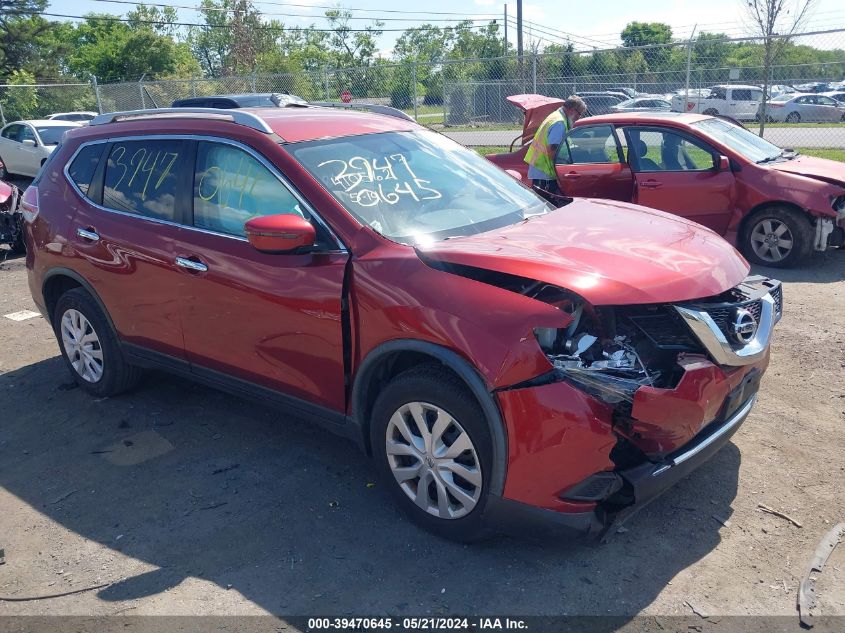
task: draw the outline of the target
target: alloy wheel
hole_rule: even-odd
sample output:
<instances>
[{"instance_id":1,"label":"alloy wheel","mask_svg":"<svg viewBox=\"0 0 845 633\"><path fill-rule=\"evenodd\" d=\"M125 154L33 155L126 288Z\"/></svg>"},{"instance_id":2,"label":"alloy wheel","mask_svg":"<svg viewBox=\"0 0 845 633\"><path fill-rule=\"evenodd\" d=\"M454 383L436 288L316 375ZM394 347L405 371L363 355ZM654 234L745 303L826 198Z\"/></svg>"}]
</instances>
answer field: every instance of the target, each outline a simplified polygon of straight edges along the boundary
<instances>
[{"instance_id":1,"label":"alloy wheel","mask_svg":"<svg viewBox=\"0 0 845 633\"><path fill-rule=\"evenodd\" d=\"M69 309L63 315L61 321L61 335L64 348L70 363L81 378L91 383L97 383L103 376L103 355L100 340L91 323L79 310Z\"/></svg>"},{"instance_id":2,"label":"alloy wheel","mask_svg":"<svg viewBox=\"0 0 845 633\"><path fill-rule=\"evenodd\" d=\"M753 228L750 235L752 249L761 260L774 263L781 261L788 256L793 247L793 236L787 224L779 220L771 218L766 218L759 221Z\"/></svg>"},{"instance_id":3,"label":"alloy wheel","mask_svg":"<svg viewBox=\"0 0 845 633\"><path fill-rule=\"evenodd\" d=\"M480 461L470 436L453 416L437 406L422 402L410 402L400 407L390 418L386 432L386 453L391 472L402 490L422 510L440 519L457 519L467 515L475 508L481 496L483 482Z\"/></svg>"}]
</instances>

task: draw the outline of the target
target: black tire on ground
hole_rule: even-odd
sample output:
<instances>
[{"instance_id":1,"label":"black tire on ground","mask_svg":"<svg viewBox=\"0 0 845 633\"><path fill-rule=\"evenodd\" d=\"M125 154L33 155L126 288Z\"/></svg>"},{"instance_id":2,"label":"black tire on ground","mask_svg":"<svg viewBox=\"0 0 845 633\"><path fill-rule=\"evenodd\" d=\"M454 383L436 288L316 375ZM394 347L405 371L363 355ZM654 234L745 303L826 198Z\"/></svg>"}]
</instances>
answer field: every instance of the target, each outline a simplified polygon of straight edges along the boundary
<instances>
[{"instance_id":1,"label":"black tire on ground","mask_svg":"<svg viewBox=\"0 0 845 633\"><path fill-rule=\"evenodd\" d=\"M371 417L370 437L373 455L380 477L387 486L400 508L416 523L438 536L461 542L473 542L490 535L482 520L488 497L492 466L492 440L483 411L475 399L456 377L435 364L425 364L406 371L396 377L385 387L376 400ZM391 469L387 453L387 432L391 418L402 406L414 402L428 403L445 411L461 426L471 441L478 459L482 476L480 496L472 510L461 518L440 518L419 507L400 486ZM432 416L426 416L426 424L434 425ZM419 462L409 458L411 466Z\"/></svg>"},{"instance_id":2,"label":"black tire on ground","mask_svg":"<svg viewBox=\"0 0 845 633\"><path fill-rule=\"evenodd\" d=\"M129 390L137 384L142 373L140 368L128 364L125 360L116 335L105 316L91 295L82 288L74 288L64 293L58 300L52 316L52 324L62 355L71 374L80 388L92 395L99 397L113 396ZM99 348L102 353L102 376L94 382L84 379L72 365L63 341L62 332L62 319L69 310L76 310L86 318L99 341Z\"/></svg>"},{"instance_id":3,"label":"black tire on ground","mask_svg":"<svg viewBox=\"0 0 845 633\"><path fill-rule=\"evenodd\" d=\"M756 212L747 220L740 236L740 250L750 263L777 268L789 268L797 266L812 252L814 235L813 227L805 214L797 210L785 207L770 207ZM768 221L785 225L792 240L792 246L788 253L778 261L769 261L758 255L754 248L753 236L755 228Z\"/></svg>"},{"instance_id":4,"label":"black tire on ground","mask_svg":"<svg viewBox=\"0 0 845 633\"><path fill-rule=\"evenodd\" d=\"M791 123L797 123L801 121L801 117L799 113L797 112L792 112L785 118L786 122Z\"/></svg>"},{"instance_id":5,"label":"black tire on ground","mask_svg":"<svg viewBox=\"0 0 845 633\"><path fill-rule=\"evenodd\" d=\"M7 168L6 169L5 164L3 161L2 157L0 157L0 180L4 180L7 179L10 175Z\"/></svg>"},{"instance_id":6,"label":"black tire on ground","mask_svg":"<svg viewBox=\"0 0 845 633\"><path fill-rule=\"evenodd\" d=\"M709 108L702 113L705 115L716 116L720 113L714 108Z\"/></svg>"}]
</instances>

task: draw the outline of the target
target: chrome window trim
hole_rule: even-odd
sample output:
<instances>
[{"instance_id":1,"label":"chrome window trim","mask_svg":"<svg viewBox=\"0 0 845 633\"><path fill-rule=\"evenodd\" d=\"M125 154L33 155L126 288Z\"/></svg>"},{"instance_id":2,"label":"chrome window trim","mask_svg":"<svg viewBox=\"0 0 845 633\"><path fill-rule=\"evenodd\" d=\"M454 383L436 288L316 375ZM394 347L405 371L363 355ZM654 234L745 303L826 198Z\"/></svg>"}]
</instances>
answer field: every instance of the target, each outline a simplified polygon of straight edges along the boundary
<instances>
[{"instance_id":1,"label":"chrome window trim","mask_svg":"<svg viewBox=\"0 0 845 633\"><path fill-rule=\"evenodd\" d=\"M249 242L246 237L206 229L199 227L109 208L95 202L81 191L69 173L69 167L84 148L91 145L130 141L159 140L185 140L202 141L226 144L240 149L257 160L274 175L277 179L327 232L338 248L320 251L324 253L348 253L348 248L325 221L281 172L261 154L252 148L240 142L222 137L200 135L156 134L154 135L125 135L92 140L82 143L67 160L63 168L65 179L80 197L99 210L127 217L138 218L159 224L178 227L186 230L233 239L238 241Z\"/></svg>"},{"instance_id":2,"label":"chrome window trim","mask_svg":"<svg viewBox=\"0 0 845 633\"><path fill-rule=\"evenodd\" d=\"M771 335L777 319L774 300L771 294L767 293L761 299L761 313L756 334L752 340L739 349L734 349L718 326L705 309L694 309L674 305L675 309L718 365L727 366L742 366L752 364L761 360L767 352Z\"/></svg>"}]
</instances>

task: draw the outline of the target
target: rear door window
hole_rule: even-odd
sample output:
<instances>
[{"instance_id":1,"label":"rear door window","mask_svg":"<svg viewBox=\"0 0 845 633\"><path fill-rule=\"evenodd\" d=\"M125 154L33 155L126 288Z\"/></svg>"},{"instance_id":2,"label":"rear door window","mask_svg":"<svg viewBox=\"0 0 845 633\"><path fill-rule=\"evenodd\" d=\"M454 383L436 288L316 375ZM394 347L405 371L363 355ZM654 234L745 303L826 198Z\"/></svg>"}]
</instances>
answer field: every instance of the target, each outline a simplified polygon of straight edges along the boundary
<instances>
[{"instance_id":1,"label":"rear door window","mask_svg":"<svg viewBox=\"0 0 845 633\"><path fill-rule=\"evenodd\" d=\"M598 125L581 127L574 129L560 146L556 160L556 164L581 164L616 163L620 162L613 125Z\"/></svg>"},{"instance_id":2,"label":"rear door window","mask_svg":"<svg viewBox=\"0 0 845 633\"><path fill-rule=\"evenodd\" d=\"M185 143L178 139L164 140L123 141L114 143L110 150L105 171L103 191L103 207L166 221L178 221L176 205L179 171L186 158Z\"/></svg>"}]
</instances>

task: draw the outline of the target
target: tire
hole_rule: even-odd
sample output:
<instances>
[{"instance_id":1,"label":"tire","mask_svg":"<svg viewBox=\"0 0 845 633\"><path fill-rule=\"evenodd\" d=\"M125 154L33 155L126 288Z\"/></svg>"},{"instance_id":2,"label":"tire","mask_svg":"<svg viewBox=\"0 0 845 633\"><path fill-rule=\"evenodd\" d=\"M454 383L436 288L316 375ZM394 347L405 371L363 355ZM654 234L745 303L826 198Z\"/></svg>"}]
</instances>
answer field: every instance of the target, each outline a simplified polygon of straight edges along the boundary
<instances>
[{"instance_id":1,"label":"tire","mask_svg":"<svg viewBox=\"0 0 845 633\"><path fill-rule=\"evenodd\" d=\"M757 212L747 220L742 235L741 250L750 263L777 268L788 268L796 266L809 255L813 247L813 229L807 217L802 213L793 209L782 207L772 207Z\"/></svg>"},{"instance_id":2,"label":"tire","mask_svg":"<svg viewBox=\"0 0 845 633\"><path fill-rule=\"evenodd\" d=\"M798 123L801 121L801 117L799 113L797 112L792 112L787 115L787 116L785 120L787 123Z\"/></svg>"},{"instance_id":3,"label":"tire","mask_svg":"<svg viewBox=\"0 0 845 633\"><path fill-rule=\"evenodd\" d=\"M714 108L709 108L701 114L713 116L718 116L719 112Z\"/></svg>"},{"instance_id":4,"label":"tire","mask_svg":"<svg viewBox=\"0 0 845 633\"><path fill-rule=\"evenodd\" d=\"M7 169L3 160L1 156L0 158L0 180L4 180L8 178L10 174Z\"/></svg>"},{"instance_id":5,"label":"tire","mask_svg":"<svg viewBox=\"0 0 845 633\"><path fill-rule=\"evenodd\" d=\"M492 440L483 411L468 390L458 384L454 376L436 364L418 366L401 374L387 385L376 400L371 418L370 434L372 450L378 472L399 506L414 522L438 536L461 542L473 542L490 534L481 521L488 499L492 467ZM427 451L430 440L424 440L423 427L439 448ZM419 488L420 481L428 483L424 491ZM425 422L422 427L415 423L416 418ZM462 452L453 454L449 451L453 447Z\"/></svg>"},{"instance_id":6,"label":"tire","mask_svg":"<svg viewBox=\"0 0 845 633\"><path fill-rule=\"evenodd\" d=\"M57 302L53 315L53 328L63 357L70 372L79 387L93 396L106 397L117 395L134 387L140 379L142 370L126 363L116 335L102 311L92 297L82 288L74 288L63 294ZM81 345L73 346L72 340L82 340L83 336L89 339Z\"/></svg>"}]
</instances>

